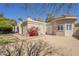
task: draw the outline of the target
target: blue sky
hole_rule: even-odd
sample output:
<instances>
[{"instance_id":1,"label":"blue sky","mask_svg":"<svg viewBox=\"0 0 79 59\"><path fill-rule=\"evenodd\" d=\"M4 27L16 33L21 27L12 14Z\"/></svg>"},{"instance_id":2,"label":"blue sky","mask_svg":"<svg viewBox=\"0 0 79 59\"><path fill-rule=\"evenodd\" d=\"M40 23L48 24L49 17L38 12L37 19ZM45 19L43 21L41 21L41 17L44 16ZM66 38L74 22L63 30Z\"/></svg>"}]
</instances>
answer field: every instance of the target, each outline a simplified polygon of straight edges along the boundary
<instances>
[{"instance_id":1,"label":"blue sky","mask_svg":"<svg viewBox=\"0 0 79 59\"><path fill-rule=\"evenodd\" d=\"M0 13L3 13L5 17L10 18L12 18L18 20L19 16L20 17L24 20L29 16L33 18L34 19L36 17L41 17L42 20L45 20L47 16L47 13L51 13L54 8L51 6L53 5L49 6L45 4L0 4ZM78 18L77 22L79 22L79 4L73 4L74 7L73 8L70 13L71 14L77 16ZM60 12L55 13L55 16L59 16L65 13L66 13L67 10L65 6L64 8L59 11ZM53 13L52 12L52 14L53 14Z\"/></svg>"}]
</instances>

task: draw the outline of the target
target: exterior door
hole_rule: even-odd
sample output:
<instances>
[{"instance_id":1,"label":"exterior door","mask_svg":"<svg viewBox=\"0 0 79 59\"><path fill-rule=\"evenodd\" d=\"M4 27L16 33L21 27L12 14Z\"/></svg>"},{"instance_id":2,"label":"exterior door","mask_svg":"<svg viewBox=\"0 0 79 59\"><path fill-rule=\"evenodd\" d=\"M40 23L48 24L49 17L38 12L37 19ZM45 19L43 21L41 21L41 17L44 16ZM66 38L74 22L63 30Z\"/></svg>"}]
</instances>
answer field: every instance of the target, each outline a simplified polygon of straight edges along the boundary
<instances>
[{"instance_id":1,"label":"exterior door","mask_svg":"<svg viewBox=\"0 0 79 59\"><path fill-rule=\"evenodd\" d=\"M72 36L73 34L73 24L65 24L65 36Z\"/></svg>"}]
</instances>

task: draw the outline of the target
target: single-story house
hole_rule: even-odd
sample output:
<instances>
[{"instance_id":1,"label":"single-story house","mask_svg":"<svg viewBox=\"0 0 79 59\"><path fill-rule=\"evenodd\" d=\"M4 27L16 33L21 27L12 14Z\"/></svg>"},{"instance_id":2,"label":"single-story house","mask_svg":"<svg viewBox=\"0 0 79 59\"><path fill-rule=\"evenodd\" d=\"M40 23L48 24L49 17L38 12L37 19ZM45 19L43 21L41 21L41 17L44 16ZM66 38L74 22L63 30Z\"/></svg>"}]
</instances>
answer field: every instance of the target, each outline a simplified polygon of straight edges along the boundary
<instances>
[{"instance_id":1,"label":"single-story house","mask_svg":"<svg viewBox=\"0 0 79 59\"><path fill-rule=\"evenodd\" d=\"M56 17L52 18L52 20L51 21L47 23L33 20L30 18L26 18L28 19L24 21L19 23L18 26L18 32L19 34L28 35L27 32L28 29L34 26L39 28L39 35L43 34L52 35L57 35L68 36L72 36L74 31L74 27L76 27L74 25L77 18L76 16L69 15L65 14L67 15L63 15L59 17Z\"/></svg>"},{"instance_id":2,"label":"single-story house","mask_svg":"<svg viewBox=\"0 0 79 59\"><path fill-rule=\"evenodd\" d=\"M66 14L59 17L55 17L46 25L47 29L47 34L59 35L68 36L72 36L74 31L74 27L76 27L74 25L77 18L76 16L68 15Z\"/></svg>"},{"instance_id":3,"label":"single-story house","mask_svg":"<svg viewBox=\"0 0 79 59\"><path fill-rule=\"evenodd\" d=\"M19 34L26 35L28 36L27 31L29 28L34 27L38 27L39 31L38 30L39 34L39 35L44 34L46 34L46 23L38 21L32 20L31 18L27 18L25 21L18 23L18 27L19 31L18 29Z\"/></svg>"}]
</instances>

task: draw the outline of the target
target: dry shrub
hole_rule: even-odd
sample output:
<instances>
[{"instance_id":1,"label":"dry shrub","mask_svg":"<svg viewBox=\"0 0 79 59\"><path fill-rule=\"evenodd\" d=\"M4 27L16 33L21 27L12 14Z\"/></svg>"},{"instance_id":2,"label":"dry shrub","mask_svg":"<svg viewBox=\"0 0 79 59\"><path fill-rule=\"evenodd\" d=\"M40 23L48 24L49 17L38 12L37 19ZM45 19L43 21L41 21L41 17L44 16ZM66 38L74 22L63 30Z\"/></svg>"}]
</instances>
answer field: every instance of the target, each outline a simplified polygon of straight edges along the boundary
<instances>
[{"instance_id":1,"label":"dry shrub","mask_svg":"<svg viewBox=\"0 0 79 59\"><path fill-rule=\"evenodd\" d=\"M62 49L60 48L58 49L57 47L56 49L54 45L53 47L46 42L42 40L28 40L26 44L23 45L26 45L26 49L28 57L29 56L43 56L50 55L48 56L53 55L65 55L63 54L58 51L62 51Z\"/></svg>"},{"instance_id":2,"label":"dry shrub","mask_svg":"<svg viewBox=\"0 0 79 59\"><path fill-rule=\"evenodd\" d=\"M46 42L45 42L42 40L26 40L28 41L23 41L19 43L21 44L18 43L6 45L1 46L0 51L0 55L9 56L43 56L50 55L48 56L53 55L62 55L64 54L59 54L58 50L59 52L59 49L57 49L54 47L53 47ZM61 50L61 49L60 48L60 50Z\"/></svg>"},{"instance_id":3,"label":"dry shrub","mask_svg":"<svg viewBox=\"0 0 79 59\"><path fill-rule=\"evenodd\" d=\"M48 44L47 43L40 40L38 41L28 41L27 43L27 47L26 45L27 49L27 55L32 56L36 56L40 55L41 52L48 47Z\"/></svg>"},{"instance_id":4,"label":"dry shrub","mask_svg":"<svg viewBox=\"0 0 79 59\"><path fill-rule=\"evenodd\" d=\"M18 43L10 43L12 44L4 45L0 48L0 55L9 56L21 56L22 54L21 55L22 51L22 48L23 50L22 45L23 44L19 45Z\"/></svg>"}]
</instances>

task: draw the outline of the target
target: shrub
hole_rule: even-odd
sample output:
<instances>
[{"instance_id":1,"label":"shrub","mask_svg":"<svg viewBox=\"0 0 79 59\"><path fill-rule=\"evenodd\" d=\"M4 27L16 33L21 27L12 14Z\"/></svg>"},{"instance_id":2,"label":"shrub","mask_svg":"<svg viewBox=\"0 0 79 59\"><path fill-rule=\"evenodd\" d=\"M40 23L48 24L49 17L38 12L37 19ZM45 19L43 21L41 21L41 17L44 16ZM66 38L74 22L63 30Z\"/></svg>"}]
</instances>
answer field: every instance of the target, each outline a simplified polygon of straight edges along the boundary
<instances>
[{"instance_id":1,"label":"shrub","mask_svg":"<svg viewBox=\"0 0 79 59\"><path fill-rule=\"evenodd\" d=\"M62 50L58 48L58 49L54 47L53 47L46 42L41 40L36 40L38 41L34 40L29 40L27 41L21 41L19 45L19 43L17 44L18 43L14 44L4 45L1 47L0 45L0 55L9 56L43 56L50 55L48 56L55 55L64 55L60 52L59 54L59 50L62 51Z\"/></svg>"},{"instance_id":2,"label":"shrub","mask_svg":"<svg viewBox=\"0 0 79 59\"><path fill-rule=\"evenodd\" d=\"M12 33L12 30L15 25L16 25L16 21L12 19L9 19L4 17L0 17L0 31L1 35L3 33Z\"/></svg>"},{"instance_id":3,"label":"shrub","mask_svg":"<svg viewBox=\"0 0 79 59\"><path fill-rule=\"evenodd\" d=\"M29 31L27 31L30 37L31 36L38 36L38 28L34 27L31 28L27 30Z\"/></svg>"},{"instance_id":4,"label":"shrub","mask_svg":"<svg viewBox=\"0 0 79 59\"><path fill-rule=\"evenodd\" d=\"M52 54L52 49L51 45L50 45L47 43L41 40L36 40L38 41L31 40L33 41L27 41L26 47L27 55L30 56L34 56L47 55L49 54L52 55L51 52Z\"/></svg>"}]
</instances>

